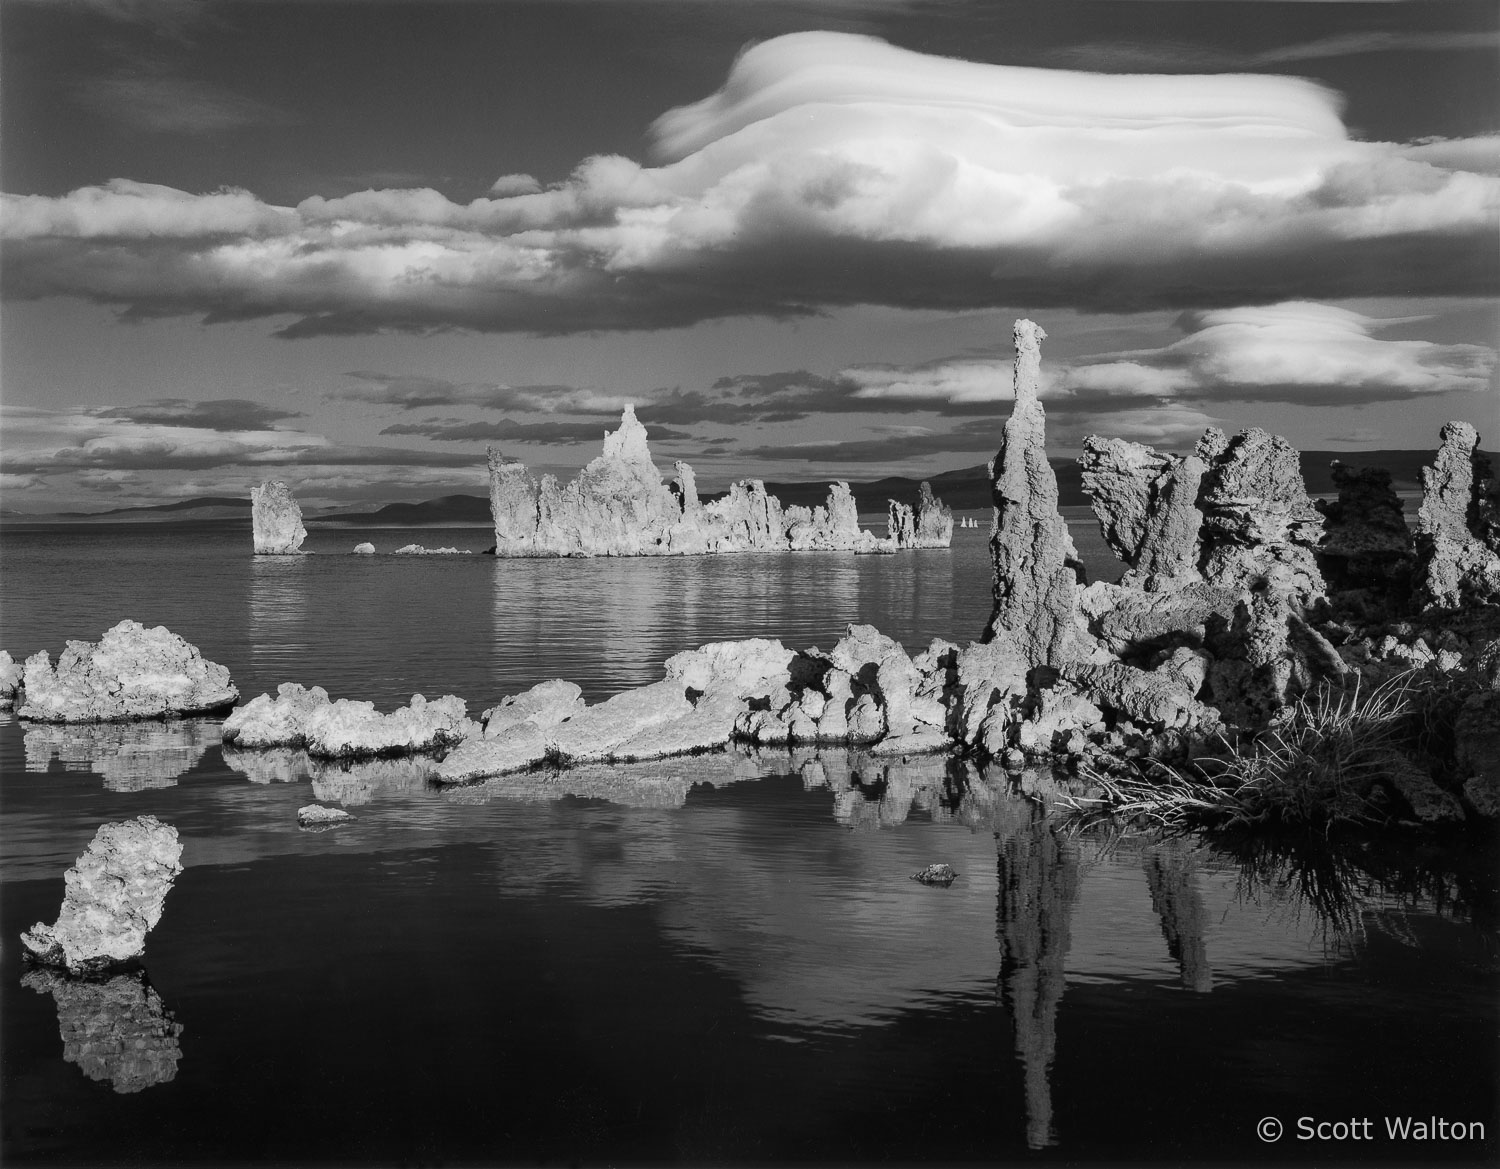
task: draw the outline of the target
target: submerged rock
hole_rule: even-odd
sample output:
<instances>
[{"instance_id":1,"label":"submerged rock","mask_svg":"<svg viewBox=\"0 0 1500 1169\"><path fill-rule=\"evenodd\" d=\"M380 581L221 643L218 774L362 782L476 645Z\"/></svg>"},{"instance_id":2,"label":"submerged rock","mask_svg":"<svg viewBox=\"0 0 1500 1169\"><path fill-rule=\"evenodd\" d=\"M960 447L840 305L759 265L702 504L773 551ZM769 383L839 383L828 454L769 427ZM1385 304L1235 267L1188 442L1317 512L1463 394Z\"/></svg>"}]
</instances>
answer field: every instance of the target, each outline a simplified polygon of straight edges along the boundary
<instances>
[{"instance_id":1,"label":"submerged rock","mask_svg":"<svg viewBox=\"0 0 1500 1169\"><path fill-rule=\"evenodd\" d=\"M429 549L419 544L413 543L395 549L393 554L405 556L435 556L472 554L469 549L461 550L454 547L445 547ZM373 547L369 550L373 552Z\"/></svg>"},{"instance_id":2,"label":"submerged rock","mask_svg":"<svg viewBox=\"0 0 1500 1169\"><path fill-rule=\"evenodd\" d=\"M313 804L300 808L297 813L299 826L306 828L329 827L354 819L351 814L341 809L331 808Z\"/></svg>"},{"instance_id":3,"label":"submerged rock","mask_svg":"<svg viewBox=\"0 0 1500 1169\"><path fill-rule=\"evenodd\" d=\"M102 981L75 979L47 969L34 969L22 976L23 987L54 997L65 1062L75 1063L88 1079L109 1083L116 1093L129 1094L175 1079L182 1054L179 1039L183 1029L141 971L119 974Z\"/></svg>"},{"instance_id":4,"label":"submerged rock","mask_svg":"<svg viewBox=\"0 0 1500 1169\"><path fill-rule=\"evenodd\" d=\"M465 701L450 694L429 703L422 694L414 695L407 707L385 715L377 712L372 702L344 700L331 701L323 687L305 688L295 683L282 683L275 699L264 693L231 713L223 725L223 743L237 748L305 747L312 756L346 758L426 752L457 744L476 732L476 725L467 718Z\"/></svg>"},{"instance_id":5,"label":"submerged rock","mask_svg":"<svg viewBox=\"0 0 1500 1169\"><path fill-rule=\"evenodd\" d=\"M97 644L70 640L54 669L48 651L40 651L26 660L23 685L24 699L17 713L20 717L45 722L105 722L213 713L231 706L240 696L225 667L203 659L198 649L161 625L149 630L136 621L125 620L108 630Z\"/></svg>"},{"instance_id":6,"label":"submerged rock","mask_svg":"<svg viewBox=\"0 0 1500 1169\"><path fill-rule=\"evenodd\" d=\"M254 550L256 554L297 554L307 534L302 522L300 507L287 484L280 481L268 481L251 489Z\"/></svg>"},{"instance_id":7,"label":"submerged rock","mask_svg":"<svg viewBox=\"0 0 1500 1169\"><path fill-rule=\"evenodd\" d=\"M1075 655L1078 575L1076 550L1058 507L1058 487L1045 447L1045 412L1037 396L1040 378L1040 343L1046 332L1027 319L1015 323L1014 403L993 468L994 527L990 545L994 571L994 607L983 641L1011 638L1031 665L1057 666Z\"/></svg>"},{"instance_id":8,"label":"submerged rock","mask_svg":"<svg viewBox=\"0 0 1500 1169\"><path fill-rule=\"evenodd\" d=\"M726 495L705 505L698 497L694 473L688 463L676 463L677 483L666 484L651 458L644 428L627 405L617 431L605 433L603 452L580 471L575 481L561 487L552 475L533 480L522 464L506 461L496 450L489 453L491 511L495 530L495 555L514 557L688 555L758 551L850 550L860 552L894 551L896 545L859 528L857 508L846 483L833 484L826 505L785 507L756 479L733 484ZM923 532L935 543L942 528L943 508L934 499Z\"/></svg>"},{"instance_id":9,"label":"submerged rock","mask_svg":"<svg viewBox=\"0 0 1500 1169\"><path fill-rule=\"evenodd\" d=\"M954 882L959 874L950 866L944 863L935 863L918 872L911 875L911 879L927 885L938 886L946 888Z\"/></svg>"},{"instance_id":10,"label":"submerged rock","mask_svg":"<svg viewBox=\"0 0 1500 1169\"><path fill-rule=\"evenodd\" d=\"M45 965L64 968L73 974L97 973L141 958L148 932L159 922L166 896L181 868L182 847L175 828L148 815L129 821L101 825L85 852L65 875L66 895L57 921L51 926L38 923L20 937L28 956Z\"/></svg>"}]
</instances>

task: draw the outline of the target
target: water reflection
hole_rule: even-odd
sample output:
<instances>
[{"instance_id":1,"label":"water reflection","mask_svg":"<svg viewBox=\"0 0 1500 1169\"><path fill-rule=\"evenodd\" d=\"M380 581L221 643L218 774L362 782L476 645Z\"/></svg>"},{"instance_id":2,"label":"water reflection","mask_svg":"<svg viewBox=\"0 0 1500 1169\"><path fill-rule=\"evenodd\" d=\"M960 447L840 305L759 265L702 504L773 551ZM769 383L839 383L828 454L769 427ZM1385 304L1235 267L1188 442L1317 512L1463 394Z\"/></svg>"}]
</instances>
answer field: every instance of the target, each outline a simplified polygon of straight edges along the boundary
<instances>
[{"instance_id":1,"label":"water reflection","mask_svg":"<svg viewBox=\"0 0 1500 1169\"><path fill-rule=\"evenodd\" d=\"M249 558L248 640L252 658L258 668L267 669L278 663L290 662L307 645L306 627L312 559L305 555L290 556L254 556Z\"/></svg>"},{"instance_id":2,"label":"water reflection","mask_svg":"<svg viewBox=\"0 0 1500 1169\"><path fill-rule=\"evenodd\" d=\"M1071 939L1071 920L1079 892L1078 842L1061 834L1040 804L1015 802L1006 806L996 823L998 891L996 917L1000 956L997 992L1012 1021L1016 1051L1024 1070L1027 1147L1036 1150L1056 1144L1050 1076L1056 1052L1057 1011L1066 985L1064 969Z\"/></svg>"},{"instance_id":3,"label":"water reflection","mask_svg":"<svg viewBox=\"0 0 1500 1169\"><path fill-rule=\"evenodd\" d=\"M92 724L26 724L24 732L25 770L45 774L54 758L67 770L92 772L101 776L108 791L127 792L175 786L181 776L196 767L209 748L219 744L221 724L218 720L191 719L187 720Z\"/></svg>"},{"instance_id":4,"label":"water reflection","mask_svg":"<svg viewBox=\"0 0 1500 1169\"><path fill-rule=\"evenodd\" d=\"M250 750L224 748L222 757L228 767L243 774L254 784L311 782L315 799L326 802L337 802L348 806L368 804L379 796L412 794L424 792L435 768L435 760L425 756L360 760L329 760L311 758L305 750L285 748Z\"/></svg>"},{"instance_id":5,"label":"water reflection","mask_svg":"<svg viewBox=\"0 0 1500 1169\"><path fill-rule=\"evenodd\" d=\"M1161 929L1171 955L1178 964L1182 986L1195 992L1206 993L1213 987L1213 971L1208 959L1205 939L1207 916L1202 897L1197 888L1194 850L1186 841L1178 839L1148 846L1143 850L1142 859L1153 907L1160 919Z\"/></svg>"},{"instance_id":6,"label":"water reflection","mask_svg":"<svg viewBox=\"0 0 1500 1169\"><path fill-rule=\"evenodd\" d=\"M46 969L33 969L23 976L21 984L41 994L51 994L55 1002L65 1061L76 1064L90 1080L109 1082L116 1093L129 1094L175 1079L181 1054L179 1038L183 1030L141 971L120 974L103 981L73 979Z\"/></svg>"}]
</instances>

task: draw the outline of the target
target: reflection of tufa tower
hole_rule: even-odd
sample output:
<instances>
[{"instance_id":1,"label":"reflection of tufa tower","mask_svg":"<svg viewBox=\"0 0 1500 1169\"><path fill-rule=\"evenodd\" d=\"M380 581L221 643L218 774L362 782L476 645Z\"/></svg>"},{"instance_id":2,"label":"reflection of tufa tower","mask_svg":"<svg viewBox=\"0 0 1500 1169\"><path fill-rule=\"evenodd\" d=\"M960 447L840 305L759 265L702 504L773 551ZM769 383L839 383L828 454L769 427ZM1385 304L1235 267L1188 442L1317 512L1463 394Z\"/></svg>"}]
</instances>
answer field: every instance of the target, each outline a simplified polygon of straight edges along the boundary
<instances>
[{"instance_id":1,"label":"reflection of tufa tower","mask_svg":"<svg viewBox=\"0 0 1500 1169\"><path fill-rule=\"evenodd\" d=\"M1065 987L1064 965L1070 942L1070 920L1079 890L1079 863L1076 843L1059 837L1049 826L1044 809L1028 803L996 817L1012 820L1010 825L997 831L997 934L1000 952L998 992L1014 1027L1016 1052L1024 1068L1028 1148L1040 1149L1057 1143L1052 1123L1050 1072L1055 1054L1057 1009Z\"/></svg>"},{"instance_id":2,"label":"reflection of tufa tower","mask_svg":"<svg viewBox=\"0 0 1500 1169\"><path fill-rule=\"evenodd\" d=\"M1191 852L1180 842L1149 847L1144 851L1142 861L1154 909L1159 916L1162 932L1171 955L1178 963L1182 985L1193 992L1208 993L1213 987L1213 971L1208 959L1204 937L1207 925L1207 916L1203 900L1195 885L1196 866Z\"/></svg>"}]
</instances>

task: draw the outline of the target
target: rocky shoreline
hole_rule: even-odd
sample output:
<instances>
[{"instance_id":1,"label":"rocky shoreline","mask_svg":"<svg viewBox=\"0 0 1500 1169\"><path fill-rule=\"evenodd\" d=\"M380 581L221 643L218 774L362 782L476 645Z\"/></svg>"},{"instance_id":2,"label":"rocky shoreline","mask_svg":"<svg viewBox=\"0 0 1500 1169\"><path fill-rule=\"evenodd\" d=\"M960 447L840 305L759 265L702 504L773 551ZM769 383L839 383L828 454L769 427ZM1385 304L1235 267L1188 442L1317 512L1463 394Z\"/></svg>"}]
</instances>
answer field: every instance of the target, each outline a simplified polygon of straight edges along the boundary
<instances>
[{"instance_id":1,"label":"rocky shoreline","mask_svg":"<svg viewBox=\"0 0 1500 1169\"><path fill-rule=\"evenodd\" d=\"M1050 758L1105 774L1208 759L1243 760L1311 725L1315 710L1347 710L1347 721L1370 717L1359 691L1400 679L1407 707L1383 711L1381 750L1364 780L1420 820L1456 820L1500 812L1500 488L1470 425L1445 425L1412 533L1382 472L1335 470L1338 499L1317 503L1308 496L1294 448L1259 428L1231 436L1210 428L1188 456L1165 455L1139 444L1090 437L1079 464L1103 536L1127 569L1119 583L1087 583L1058 504L1056 476L1045 455L1045 411L1039 395L1042 328L1017 321L1014 405L993 464L993 611L980 640L965 646L939 640L914 655L870 626L853 625L831 651L791 649L772 639L712 643L668 659L663 680L587 706L576 684L554 679L469 718L466 701L451 695L389 713L289 683L234 710L223 725L224 744L239 750L298 749L328 760L438 752L437 779L454 785L534 769L653 759L720 749L731 743L848 745L885 757L950 752L1013 766ZM505 555L689 553L772 540L810 548L857 529L852 499L834 487L827 509L781 509L746 485L717 504L698 505L690 468L680 464L676 491L662 484L631 411L603 452L564 493L492 458L492 502ZM120 637L173 637L125 621L97 649L73 642L54 676L45 652L28 660L19 687L21 716L69 722L191 713L238 697L225 673L182 642L169 696L102 702L100 694L131 694L103 675L131 657ZM891 506L892 546L951 538L952 516L926 491L915 510ZM1421 735L1386 734L1396 720L1425 719Z\"/></svg>"}]
</instances>

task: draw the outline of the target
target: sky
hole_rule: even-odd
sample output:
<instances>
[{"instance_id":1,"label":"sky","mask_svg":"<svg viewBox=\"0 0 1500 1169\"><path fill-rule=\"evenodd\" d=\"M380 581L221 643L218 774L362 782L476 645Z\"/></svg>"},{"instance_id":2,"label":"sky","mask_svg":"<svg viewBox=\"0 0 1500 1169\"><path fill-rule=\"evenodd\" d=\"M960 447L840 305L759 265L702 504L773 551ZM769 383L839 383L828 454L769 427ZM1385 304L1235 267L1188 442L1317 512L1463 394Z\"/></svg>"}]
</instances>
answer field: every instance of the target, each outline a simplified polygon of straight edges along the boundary
<instances>
[{"instance_id":1,"label":"sky","mask_svg":"<svg viewBox=\"0 0 1500 1169\"><path fill-rule=\"evenodd\" d=\"M279 477L312 507L484 492L486 446L565 479L593 456L626 402L636 405L660 467L684 458L708 490L747 476L781 481L933 474L991 458L1010 407L1011 322L1023 315L1041 323L1049 450L1066 456L1093 432L1185 451L1208 426L1269 428L1304 449L1434 448L1443 421L1465 418L1499 444L1500 10L1489 0L50 0L2 0L0 35L0 506L9 511L99 510L230 494Z\"/></svg>"}]
</instances>

